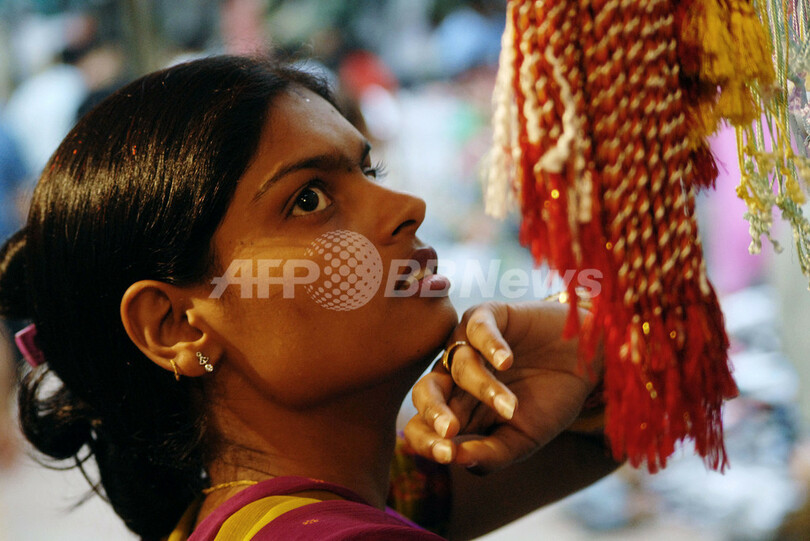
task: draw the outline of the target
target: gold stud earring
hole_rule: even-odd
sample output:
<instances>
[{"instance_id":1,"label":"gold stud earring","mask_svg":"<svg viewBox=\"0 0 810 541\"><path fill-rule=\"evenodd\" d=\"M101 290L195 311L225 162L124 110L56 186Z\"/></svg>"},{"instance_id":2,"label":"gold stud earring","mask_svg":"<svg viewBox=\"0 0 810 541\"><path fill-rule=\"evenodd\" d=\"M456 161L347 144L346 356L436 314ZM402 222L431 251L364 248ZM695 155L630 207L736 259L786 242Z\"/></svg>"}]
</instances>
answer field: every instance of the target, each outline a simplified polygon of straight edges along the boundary
<instances>
[{"instance_id":1,"label":"gold stud earring","mask_svg":"<svg viewBox=\"0 0 810 541\"><path fill-rule=\"evenodd\" d=\"M179 373L177 365L174 359L171 359L170 361L174 374L176 381L180 381L180 373Z\"/></svg>"},{"instance_id":2,"label":"gold stud earring","mask_svg":"<svg viewBox=\"0 0 810 541\"><path fill-rule=\"evenodd\" d=\"M213 372L213 366L210 362L210 358L205 356L200 352L195 352L201 366L203 366L207 373Z\"/></svg>"}]
</instances>

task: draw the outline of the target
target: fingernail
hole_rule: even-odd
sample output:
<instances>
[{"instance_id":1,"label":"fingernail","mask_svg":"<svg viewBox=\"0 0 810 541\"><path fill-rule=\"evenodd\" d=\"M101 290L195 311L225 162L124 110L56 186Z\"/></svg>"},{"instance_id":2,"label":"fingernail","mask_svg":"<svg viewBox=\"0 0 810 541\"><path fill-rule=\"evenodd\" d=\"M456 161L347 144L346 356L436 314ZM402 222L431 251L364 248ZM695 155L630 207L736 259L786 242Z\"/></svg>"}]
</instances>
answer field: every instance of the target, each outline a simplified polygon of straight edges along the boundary
<instances>
[{"instance_id":1,"label":"fingernail","mask_svg":"<svg viewBox=\"0 0 810 541\"><path fill-rule=\"evenodd\" d=\"M449 442L445 441L438 441L433 447L433 453L434 457L438 462L443 463L449 463L452 458L452 448Z\"/></svg>"},{"instance_id":2,"label":"fingernail","mask_svg":"<svg viewBox=\"0 0 810 541\"><path fill-rule=\"evenodd\" d=\"M445 415L440 415L435 421L434 426L436 431L440 436L445 437L447 436L447 432L449 428L450 422L449 416Z\"/></svg>"},{"instance_id":3,"label":"fingernail","mask_svg":"<svg viewBox=\"0 0 810 541\"><path fill-rule=\"evenodd\" d=\"M512 418L516 407L516 400L513 396L502 394L500 394L494 398L494 407L499 414L507 420Z\"/></svg>"},{"instance_id":4,"label":"fingernail","mask_svg":"<svg viewBox=\"0 0 810 541\"><path fill-rule=\"evenodd\" d=\"M501 368L506 361L509 357L509 353L505 350L501 349L494 353L493 360L496 368Z\"/></svg>"},{"instance_id":5,"label":"fingernail","mask_svg":"<svg viewBox=\"0 0 810 541\"><path fill-rule=\"evenodd\" d=\"M473 461L463 466L468 469L474 468L478 466L478 462L477 461Z\"/></svg>"}]
</instances>

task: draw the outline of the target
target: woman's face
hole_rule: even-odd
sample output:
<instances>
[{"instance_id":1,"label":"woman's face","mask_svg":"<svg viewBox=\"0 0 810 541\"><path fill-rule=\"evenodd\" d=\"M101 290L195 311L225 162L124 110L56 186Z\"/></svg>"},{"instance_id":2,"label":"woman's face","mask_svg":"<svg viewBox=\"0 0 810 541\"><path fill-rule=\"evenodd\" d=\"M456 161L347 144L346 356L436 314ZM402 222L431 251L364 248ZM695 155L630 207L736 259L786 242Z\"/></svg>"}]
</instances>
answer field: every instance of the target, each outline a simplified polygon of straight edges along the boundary
<instances>
[{"instance_id":1,"label":"woman's face","mask_svg":"<svg viewBox=\"0 0 810 541\"><path fill-rule=\"evenodd\" d=\"M416 294L392 296L388 285L392 259L411 260L417 249L426 247L415 235L424 217L425 207L423 200L386 188L376 181L366 140L331 104L309 91L297 87L275 98L255 158L239 183L232 202L213 240L218 264L223 271L237 269L247 261L253 276L271 276L264 294L262 286L241 288L247 277L237 275L220 298L205 299L210 315L208 323L225 353L217 370L235 370L273 399L294 406L313 404L394 378L413 377L434 357L458 319L448 297ZM346 231L361 235L371 242L361 251L379 253L383 276L377 292L361 307L341 311L324 307L315 300L324 296L308 292L304 283L318 275L313 287L324 286L327 253L312 252L313 242L324 234L337 231L340 238L348 238ZM286 291L279 281L286 263L298 282ZM442 279L429 279L420 284L422 290L443 286ZM394 264L394 272L405 274L405 268ZM336 303L345 308L352 303Z\"/></svg>"}]
</instances>

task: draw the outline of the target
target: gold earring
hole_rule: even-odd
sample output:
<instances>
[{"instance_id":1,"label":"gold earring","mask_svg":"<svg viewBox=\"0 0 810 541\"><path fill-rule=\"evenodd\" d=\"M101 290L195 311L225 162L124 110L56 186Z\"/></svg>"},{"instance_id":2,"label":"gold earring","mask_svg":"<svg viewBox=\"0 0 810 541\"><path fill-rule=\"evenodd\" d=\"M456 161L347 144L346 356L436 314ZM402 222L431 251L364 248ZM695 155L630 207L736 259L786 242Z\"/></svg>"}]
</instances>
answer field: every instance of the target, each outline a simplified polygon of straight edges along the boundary
<instances>
[{"instance_id":1,"label":"gold earring","mask_svg":"<svg viewBox=\"0 0 810 541\"><path fill-rule=\"evenodd\" d=\"M210 362L210 358L205 356L200 352L196 352L196 355L199 361L199 364L204 367L205 371L210 373L214 370L213 366Z\"/></svg>"},{"instance_id":2,"label":"gold earring","mask_svg":"<svg viewBox=\"0 0 810 541\"><path fill-rule=\"evenodd\" d=\"M171 359L170 361L174 374L176 381L180 381L180 373L179 373L177 365L174 359Z\"/></svg>"}]
</instances>

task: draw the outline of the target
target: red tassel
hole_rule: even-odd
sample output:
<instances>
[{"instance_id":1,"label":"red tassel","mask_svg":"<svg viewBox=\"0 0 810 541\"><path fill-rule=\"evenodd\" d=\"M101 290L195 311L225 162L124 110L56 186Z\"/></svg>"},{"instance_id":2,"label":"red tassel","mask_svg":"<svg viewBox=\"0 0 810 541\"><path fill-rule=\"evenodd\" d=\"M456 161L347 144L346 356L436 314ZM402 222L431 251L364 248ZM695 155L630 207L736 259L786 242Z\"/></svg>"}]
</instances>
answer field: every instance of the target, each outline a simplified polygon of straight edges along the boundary
<instances>
[{"instance_id":1,"label":"red tassel","mask_svg":"<svg viewBox=\"0 0 810 541\"><path fill-rule=\"evenodd\" d=\"M700 189L715 188L715 183L719 173L716 161L707 144L703 142L692 154L692 161L694 165L695 175L693 182Z\"/></svg>"},{"instance_id":2,"label":"red tassel","mask_svg":"<svg viewBox=\"0 0 810 541\"><path fill-rule=\"evenodd\" d=\"M545 260L553 269L595 270L602 274L590 316L581 326L574 305L563 328L566 338L580 332L582 357L589 360L601 344L604 357L605 432L615 457L637 466L645 462L651 472L663 467L679 442L689 437L710 466L722 469L726 463L721 412L723 400L737 393L727 362L728 344L716 295L707 284L694 214L694 188L713 187L718 165L702 138L715 119L706 115L704 106L716 100L716 91L697 79L701 66L683 58L699 56L689 44L670 47L692 15L689 10L698 0L653 5L602 0L536 5L528 0L512 0L510 13L516 33L513 89L517 106L521 157L517 166L523 217L519 237L538 263ZM536 169L542 158L559 145L565 129L571 129L573 113L578 131L560 168ZM588 220L571 214L587 195ZM533 111L534 97L522 93L535 91L540 105ZM589 178L593 185L582 190L582 178ZM537 119L538 126L527 126L528 118ZM575 282L567 288L575 299Z\"/></svg>"}]
</instances>

